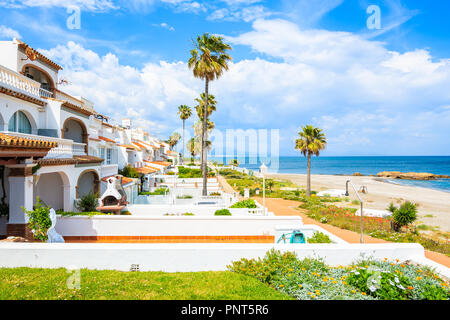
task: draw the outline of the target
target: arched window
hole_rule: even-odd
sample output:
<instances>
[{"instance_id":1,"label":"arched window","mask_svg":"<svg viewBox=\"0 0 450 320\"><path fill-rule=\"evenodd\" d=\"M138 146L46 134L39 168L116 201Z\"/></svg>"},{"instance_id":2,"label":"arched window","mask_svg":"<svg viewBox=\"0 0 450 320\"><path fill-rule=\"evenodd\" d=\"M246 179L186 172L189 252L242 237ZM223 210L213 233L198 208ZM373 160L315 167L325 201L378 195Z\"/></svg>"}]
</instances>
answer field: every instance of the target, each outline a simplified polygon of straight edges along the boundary
<instances>
[{"instance_id":1,"label":"arched window","mask_svg":"<svg viewBox=\"0 0 450 320\"><path fill-rule=\"evenodd\" d=\"M31 124L26 115L21 111L17 111L11 118L9 121L8 127L8 131L15 132L30 134L32 133L32 129Z\"/></svg>"}]
</instances>

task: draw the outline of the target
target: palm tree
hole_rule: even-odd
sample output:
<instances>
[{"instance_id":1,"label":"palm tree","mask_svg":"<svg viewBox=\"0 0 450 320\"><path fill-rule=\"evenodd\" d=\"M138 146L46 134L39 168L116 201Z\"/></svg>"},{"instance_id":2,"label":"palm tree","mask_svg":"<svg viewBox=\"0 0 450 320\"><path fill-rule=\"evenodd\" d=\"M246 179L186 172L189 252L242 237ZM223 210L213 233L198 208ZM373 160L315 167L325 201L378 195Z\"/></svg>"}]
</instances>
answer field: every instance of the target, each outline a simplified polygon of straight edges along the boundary
<instances>
[{"instance_id":1,"label":"palm tree","mask_svg":"<svg viewBox=\"0 0 450 320\"><path fill-rule=\"evenodd\" d=\"M191 138L188 142L187 144L187 148L191 155L191 163L194 163L194 159L197 154L198 154L198 149L196 147L196 143L197 145L195 138Z\"/></svg>"},{"instance_id":2,"label":"palm tree","mask_svg":"<svg viewBox=\"0 0 450 320\"><path fill-rule=\"evenodd\" d=\"M268 187L271 194L272 192L272 188L275 184L273 180L269 179L266 181L267 188Z\"/></svg>"},{"instance_id":3,"label":"palm tree","mask_svg":"<svg viewBox=\"0 0 450 320\"><path fill-rule=\"evenodd\" d=\"M180 105L178 109L178 114L179 114L183 124L183 138L182 159L182 163L184 162L185 150L185 120L189 119L191 117L192 113L192 111L190 107L186 105Z\"/></svg>"},{"instance_id":4,"label":"palm tree","mask_svg":"<svg viewBox=\"0 0 450 320\"><path fill-rule=\"evenodd\" d=\"M168 143L170 147L170 150L173 150L173 148L179 141L181 137L179 133L178 132L174 132L169 138L170 139L166 140L166 143Z\"/></svg>"},{"instance_id":5,"label":"palm tree","mask_svg":"<svg viewBox=\"0 0 450 320\"><path fill-rule=\"evenodd\" d=\"M197 106L195 107L197 112L197 114L200 120L203 121L204 110L205 100L205 93L200 94L200 98L196 98L195 101L197 102ZM208 110L207 117L209 118L213 111L216 111L216 105L217 103L214 95L210 94L209 96L208 94Z\"/></svg>"},{"instance_id":6,"label":"palm tree","mask_svg":"<svg viewBox=\"0 0 450 320\"><path fill-rule=\"evenodd\" d=\"M306 195L309 197L311 193L311 178L310 174L311 164L311 155L319 156L320 151L325 149L327 142L326 137L322 130L311 125L307 125L302 127L302 131L298 132L300 138L296 139L295 144L295 149L300 150L303 155L307 157L307 186Z\"/></svg>"},{"instance_id":7,"label":"palm tree","mask_svg":"<svg viewBox=\"0 0 450 320\"><path fill-rule=\"evenodd\" d=\"M231 56L227 54L227 50L232 50L231 46L223 42L223 38L219 36L210 35L206 33L201 36L198 36L194 45L194 49L190 52L191 56L188 62L188 66L193 72L194 77L205 80L204 113L206 115L203 119L202 142L202 161L203 189L202 193L205 197L207 194L207 151L206 138L208 111L208 90L209 82L219 78L223 74L224 70L228 70L228 63L231 59Z\"/></svg>"}]
</instances>

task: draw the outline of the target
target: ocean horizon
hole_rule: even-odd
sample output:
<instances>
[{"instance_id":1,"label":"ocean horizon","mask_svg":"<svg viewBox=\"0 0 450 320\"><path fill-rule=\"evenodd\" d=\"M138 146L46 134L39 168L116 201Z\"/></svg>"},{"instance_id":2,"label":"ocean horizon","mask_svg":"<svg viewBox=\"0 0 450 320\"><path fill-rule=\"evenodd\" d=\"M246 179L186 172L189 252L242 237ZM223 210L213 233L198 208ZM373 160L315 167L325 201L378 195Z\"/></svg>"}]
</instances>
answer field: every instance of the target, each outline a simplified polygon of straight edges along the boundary
<instances>
[{"instance_id":1,"label":"ocean horizon","mask_svg":"<svg viewBox=\"0 0 450 320\"><path fill-rule=\"evenodd\" d=\"M450 175L450 156L320 156L311 158L311 174L340 175L351 175L356 172L366 175L375 175L380 172L385 171L416 172L424 172L442 175ZM269 157L240 157L224 156L222 157L209 157L210 160L225 163L229 163L232 159L237 158L241 167L257 171L263 162L268 168L268 172L275 173L306 174L307 168L307 159L302 156L283 156L271 158ZM389 182L398 184L428 188L450 192L450 179L424 180L412 180L388 179Z\"/></svg>"}]
</instances>

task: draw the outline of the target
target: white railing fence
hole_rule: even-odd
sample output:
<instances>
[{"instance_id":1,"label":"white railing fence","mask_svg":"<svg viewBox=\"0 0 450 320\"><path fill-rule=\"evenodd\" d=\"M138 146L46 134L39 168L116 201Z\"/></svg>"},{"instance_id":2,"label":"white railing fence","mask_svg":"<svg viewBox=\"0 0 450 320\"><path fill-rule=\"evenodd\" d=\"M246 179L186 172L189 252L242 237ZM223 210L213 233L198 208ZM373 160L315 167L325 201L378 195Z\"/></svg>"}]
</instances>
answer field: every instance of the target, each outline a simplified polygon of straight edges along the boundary
<instances>
[{"instance_id":1,"label":"white railing fence","mask_svg":"<svg viewBox=\"0 0 450 320\"><path fill-rule=\"evenodd\" d=\"M16 132L3 131L2 133L17 137L42 141L49 141L57 143L57 147L53 148L49 151L45 157L45 159L60 158L70 158L77 155L86 155L84 143L76 143L71 140L67 139L63 139L45 136L36 135L20 133Z\"/></svg>"},{"instance_id":2,"label":"white railing fence","mask_svg":"<svg viewBox=\"0 0 450 320\"><path fill-rule=\"evenodd\" d=\"M0 83L11 89L19 91L35 97L40 99L40 83L5 67L0 65Z\"/></svg>"}]
</instances>

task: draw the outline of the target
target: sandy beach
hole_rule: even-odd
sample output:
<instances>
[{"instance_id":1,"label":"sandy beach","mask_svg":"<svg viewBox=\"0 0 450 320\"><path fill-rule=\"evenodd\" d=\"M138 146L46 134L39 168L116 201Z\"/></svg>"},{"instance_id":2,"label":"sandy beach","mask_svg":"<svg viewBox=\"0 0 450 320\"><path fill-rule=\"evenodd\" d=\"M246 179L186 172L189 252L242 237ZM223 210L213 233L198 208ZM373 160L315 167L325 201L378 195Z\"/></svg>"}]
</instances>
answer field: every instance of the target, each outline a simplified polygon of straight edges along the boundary
<instances>
[{"instance_id":1,"label":"sandy beach","mask_svg":"<svg viewBox=\"0 0 450 320\"><path fill-rule=\"evenodd\" d=\"M385 209L392 202L397 205L406 200L412 201L418 205L419 216L418 221L427 225L434 226L438 226L440 231L446 232L450 232L450 193L431 189L416 187L398 185L381 181L377 178L368 176L351 176L329 175L311 175L312 190L319 191L330 189L340 189L345 190L345 184L346 180L350 179L358 190L363 184L369 190L367 194L360 194L367 208L376 209ZM266 174L271 178L288 180L302 187L306 187L306 174ZM357 198L355 194L351 189L349 198L353 200Z\"/></svg>"}]
</instances>

